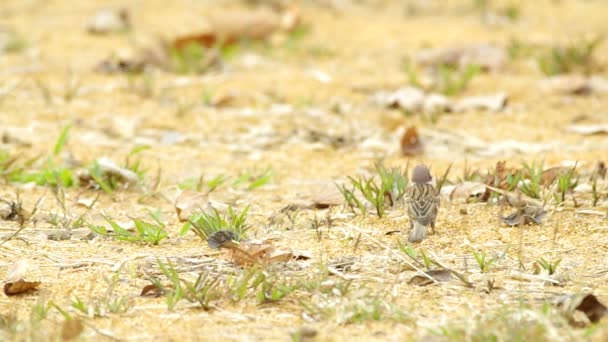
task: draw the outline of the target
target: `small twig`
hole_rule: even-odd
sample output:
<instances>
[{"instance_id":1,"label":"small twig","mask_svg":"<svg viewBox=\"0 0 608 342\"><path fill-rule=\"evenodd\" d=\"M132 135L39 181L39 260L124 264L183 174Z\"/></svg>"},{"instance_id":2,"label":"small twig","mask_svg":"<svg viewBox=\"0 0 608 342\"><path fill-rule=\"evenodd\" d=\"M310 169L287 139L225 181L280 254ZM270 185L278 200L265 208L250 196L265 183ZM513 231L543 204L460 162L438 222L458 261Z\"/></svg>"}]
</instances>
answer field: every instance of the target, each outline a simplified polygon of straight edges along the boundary
<instances>
[{"instance_id":1,"label":"small twig","mask_svg":"<svg viewBox=\"0 0 608 342\"><path fill-rule=\"evenodd\" d=\"M0 241L0 246L1 246L8 241L9 241L17 236L20 232L26 228L26 226L22 225L17 230L7 237L1 242Z\"/></svg>"}]
</instances>

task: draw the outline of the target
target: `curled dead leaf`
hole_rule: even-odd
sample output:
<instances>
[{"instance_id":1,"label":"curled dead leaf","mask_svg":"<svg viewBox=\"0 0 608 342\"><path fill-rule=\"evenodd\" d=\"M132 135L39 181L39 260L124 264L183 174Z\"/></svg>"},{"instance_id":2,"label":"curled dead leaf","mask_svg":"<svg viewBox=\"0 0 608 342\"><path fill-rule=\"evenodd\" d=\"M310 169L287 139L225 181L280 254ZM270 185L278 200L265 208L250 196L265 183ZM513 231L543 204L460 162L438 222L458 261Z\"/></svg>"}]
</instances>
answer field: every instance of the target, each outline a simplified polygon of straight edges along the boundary
<instances>
[{"instance_id":1,"label":"curled dead leaf","mask_svg":"<svg viewBox=\"0 0 608 342\"><path fill-rule=\"evenodd\" d=\"M140 294L140 296L145 297L155 297L153 298L159 297L163 295L163 290L156 285L154 284L147 284L142 290Z\"/></svg>"},{"instance_id":2,"label":"curled dead leaf","mask_svg":"<svg viewBox=\"0 0 608 342\"><path fill-rule=\"evenodd\" d=\"M23 279L13 282L6 282L4 286L4 293L8 296L19 295L31 291L35 290L42 283L37 281L24 281Z\"/></svg>"},{"instance_id":3,"label":"curled dead leaf","mask_svg":"<svg viewBox=\"0 0 608 342\"><path fill-rule=\"evenodd\" d=\"M479 182L474 182L466 181L456 185L451 192L449 196L451 200L458 200L466 202L470 201L472 199L481 199L486 192L486 184Z\"/></svg>"},{"instance_id":4,"label":"curled dead leaf","mask_svg":"<svg viewBox=\"0 0 608 342\"><path fill-rule=\"evenodd\" d=\"M83 186L95 188L99 187L99 179L103 180L107 182L111 179L115 182L127 188L133 186L139 186L139 178L137 174L128 168L118 166L115 162L106 157L101 157L95 161L94 166L91 170L85 169L80 171L78 175L79 181Z\"/></svg>"},{"instance_id":5,"label":"curled dead leaf","mask_svg":"<svg viewBox=\"0 0 608 342\"><path fill-rule=\"evenodd\" d=\"M505 217L501 217L501 220L509 226L527 225L531 223L539 225L548 212L542 207L529 205L527 205L522 208L518 209L513 213Z\"/></svg>"},{"instance_id":6,"label":"curled dead leaf","mask_svg":"<svg viewBox=\"0 0 608 342\"><path fill-rule=\"evenodd\" d=\"M183 49L192 44L197 44L201 46L209 48L226 46L242 40L265 40L275 33L281 31L289 31L295 28L300 22L300 14L298 8L292 7L281 13L265 9L238 11L224 11L211 14L207 16L208 30L204 32L190 34L178 37L170 44L172 48L179 50Z\"/></svg>"},{"instance_id":7,"label":"curled dead leaf","mask_svg":"<svg viewBox=\"0 0 608 342\"><path fill-rule=\"evenodd\" d=\"M145 69L147 64L145 59L136 57L126 56L111 56L107 58L102 60L95 66L94 71L101 73L110 74L118 74L122 73L131 74L138 74L142 73Z\"/></svg>"},{"instance_id":8,"label":"curled dead leaf","mask_svg":"<svg viewBox=\"0 0 608 342\"><path fill-rule=\"evenodd\" d=\"M290 204L284 207L279 211L282 213L305 209L326 209L335 206L342 205L344 202L344 198L336 186L332 183L329 182L318 189L318 191L308 197L311 199L305 199L297 200Z\"/></svg>"},{"instance_id":9,"label":"curled dead leaf","mask_svg":"<svg viewBox=\"0 0 608 342\"><path fill-rule=\"evenodd\" d=\"M7 274L6 282L9 283L16 282L23 279L30 267L28 259L21 259L13 263Z\"/></svg>"},{"instance_id":10,"label":"curled dead leaf","mask_svg":"<svg viewBox=\"0 0 608 342\"><path fill-rule=\"evenodd\" d=\"M410 126L404 133L400 141L401 151L404 156L412 156L419 155L424 153L424 148L419 136L416 126Z\"/></svg>"},{"instance_id":11,"label":"curled dead leaf","mask_svg":"<svg viewBox=\"0 0 608 342\"><path fill-rule=\"evenodd\" d=\"M561 311L564 316L569 319L572 324L577 324L576 320L574 319L576 311L582 312L591 323L597 323L605 316L608 311L607 307L599 301L595 295L591 294L574 294L572 295L564 295L555 299L554 303ZM581 325L586 325L584 321Z\"/></svg>"},{"instance_id":12,"label":"curled dead leaf","mask_svg":"<svg viewBox=\"0 0 608 342\"><path fill-rule=\"evenodd\" d=\"M419 286L424 286L432 284L435 282L449 282L452 278L452 272L448 270L442 269L444 270L437 270L425 271L425 275L418 274L412 277L408 282L408 284Z\"/></svg>"},{"instance_id":13,"label":"curled dead leaf","mask_svg":"<svg viewBox=\"0 0 608 342\"><path fill-rule=\"evenodd\" d=\"M419 64L426 66L430 66L437 67L443 65L447 65L462 68L471 65L475 65L486 71L495 71L501 68L508 57L504 48L488 44L475 44L460 47L440 48L432 48L422 50L416 54L415 61Z\"/></svg>"},{"instance_id":14,"label":"curled dead leaf","mask_svg":"<svg viewBox=\"0 0 608 342\"><path fill-rule=\"evenodd\" d=\"M587 78L581 75L558 75L542 80L540 86L542 90L548 92L552 92L561 94L580 95L589 95L592 91L591 84L589 83Z\"/></svg>"},{"instance_id":15,"label":"curled dead leaf","mask_svg":"<svg viewBox=\"0 0 608 342\"><path fill-rule=\"evenodd\" d=\"M425 101L425 94L421 89L414 87L404 87L391 92L382 91L374 95L374 101L380 105L389 108L400 109L406 112L417 113L422 109Z\"/></svg>"},{"instance_id":16,"label":"curled dead leaf","mask_svg":"<svg viewBox=\"0 0 608 342\"><path fill-rule=\"evenodd\" d=\"M6 281L4 287L4 291L7 296L17 295L31 291L36 289L41 283L37 281L32 282L23 280L30 266L28 261L25 259L20 259L12 265L10 270L8 271Z\"/></svg>"},{"instance_id":17,"label":"curled dead leaf","mask_svg":"<svg viewBox=\"0 0 608 342\"><path fill-rule=\"evenodd\" d=\"M232 260L234 263L240 266L251 265L258 263L269 264L281 262L286 262L294 258L294 255L291 249L283 249L275 247L268 241L246 241L234 245L230 248Z\"/></svg>"},{"instance_id":18,"label":"curled dead leaf","mask_svg":"<svg viewBox=\"0 0 608 342\"><path fill-rule=\"evenodd\" d=\"M573 169L569 167L557 166L556 167L552 167L545 170L543 172L541 175L540 182L541 185L546 186L550 185L556 180L558 176L568 174Z\"/></svg>"},{"instance_id":19,"label":"curled dead leaf","mask_svg":"<svg viewBox=\"0 0 608 342\"><path fill-rule=\"evenodd\" d=\"M188 220L192 215L198 212L211 212L213 208L206 193L204 193L188 189L183 191L177 198L175 201L175 208L178 218L180 222L184 222Z\"/></svg>"},{"instance_id":20,"label":"curled dead leaf","mask_svg":"<svg viewBox=\"0 0 608 342\"><path fill-rule=\"evenodd\" d=\"M608 92L608 80L598 76L587 77L577 74L570 74L566 75L561 75L550 77L540 82L540 87L543 91L569 95L582 95L599 94Z\"/></svg>"}]
</instances>

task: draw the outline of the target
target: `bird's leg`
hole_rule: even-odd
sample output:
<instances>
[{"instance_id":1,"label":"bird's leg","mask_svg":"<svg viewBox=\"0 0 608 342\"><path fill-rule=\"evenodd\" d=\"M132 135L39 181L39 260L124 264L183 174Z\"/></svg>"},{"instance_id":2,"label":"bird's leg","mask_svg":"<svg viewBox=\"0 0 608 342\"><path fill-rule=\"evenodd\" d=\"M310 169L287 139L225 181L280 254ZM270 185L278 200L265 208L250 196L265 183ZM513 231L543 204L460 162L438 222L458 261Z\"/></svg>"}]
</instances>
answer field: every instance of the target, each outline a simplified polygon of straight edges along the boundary
<instances>
[{"instance_id":1,"label":"bird's leg","mask_svg":"<svg viewBox=\"0 0 608 342\"><path fill-rule=\"evenodd\" d=\"M435 222L433 222L435 221L431 222L431 229L433 234L436 234L435 229Z\"/></svg>"}]
</instances>

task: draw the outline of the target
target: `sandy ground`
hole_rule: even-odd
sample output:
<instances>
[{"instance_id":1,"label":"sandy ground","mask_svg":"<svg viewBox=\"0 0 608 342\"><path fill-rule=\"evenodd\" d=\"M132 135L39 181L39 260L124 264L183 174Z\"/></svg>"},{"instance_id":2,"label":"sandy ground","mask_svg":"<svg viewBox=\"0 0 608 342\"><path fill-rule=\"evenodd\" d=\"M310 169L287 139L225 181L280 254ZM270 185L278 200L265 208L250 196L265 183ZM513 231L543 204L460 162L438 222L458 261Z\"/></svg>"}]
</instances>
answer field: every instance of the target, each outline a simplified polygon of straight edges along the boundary
<instances>
[{"instance_id":1,"label":"sandy ground","mask_svg":"<svg viewBox=\"0 0 608 342\"><path fill-rule=\"evenodd\" d=\"M487 23L469 1L427 2L337 1L301 2L301 16L309 31L299 40L280 34L264 45L243 46L218 69L201 75L179 75L158 70L150 71L149 82L136 77L134 86L125 75L103 75L93 69L104 58L156 43L158 36L173 37L205 29L205 15L245 6L237 1L4 1L0 5L0 27L18 31L27 46L20 52L0 54L0 130L7 137L0 148L24 160L40 155L47 159L64 125L71 124L70 139L60 159L71 158L87 166L103 155L121 163L134 146L149 145L139 156L146 169L148 185L161 168L162 180L156 194L133 190L112 193L75 188L65 189L67 211L63 212L47 186L0 182L0 197L13 200L18 190L26 208L31 208L42 195L45 199L19 236L0 245L0 276L18 259L30 260L30 278L43 281L38 291L20 296L0 298L0 337L9 340L60 340L64 317L54 308L42 322L35 322L32 306L54 303L85 323L78 340L186 341L191 340L288 340L303 327L317 332L317 340L489 340L479 332L495 333L498 339L579 340L592 329L576 329L541 313L542 302L562 294L591 292L608 303L606 217L576 214L570 202L551 212L541 225L509 229L497 217L503 210L498 206L443 200L438 219L438 233L419 245L449 267L469 275L472 289L457 280L423 287L407 284L415 272L406 265L410 261L397 245L406 241L408 222L404 210L390 209L385 217L352 215L346 207L300 211L293 223L279 210L294 201L308 199L353 175L369 174L380 157L391 167L429 163L437 176L453 163L449 179L455 183L466 165L484 173L502 159L514 166L542 159L547 167L574 160L586 175L606 156L607 141L604 135L583 136L564 129L583 115L589 123L604 123L608 101L605 95L573 96L542 92L538 83L545 77L529 59L508 60L499 71L476 76L460 97L505 91L509 97L507 108L499 113L472 110L464 113L446 113L433 123L421 115L408 115L370 102L375 91L396 89L408 83L402 60L424 47L446 47L485 42L507 47L512 38L542 44L557 44L608 31L604 1L514 1L521 13L519 20L502 24ZM347 274L354 277L347 292L298 289L279 303L258 305L253 294L238 303L222 298L209 312L183 302L170 312L163 298L138 297L148 274L159 271L155 259L170 258L191 278L203 269L224 275L242 272L192 233L180 238L173 202L179 193L178 184L193 177L224 175L232 179L245 172L273 171L271 183L251 191L226 184L210 194L211 200L241 208L250 204L251 237L273 240L275 245L308 251L314 258L269 267L291 279L323 279L323 265L350 257L355 262ZM121 222L159 208L170 236L155 247L106 238L55 240L47 238L62 229L48 222L53 214L74 218L86 211L77 201L101 195L84 219L101 225L103 213ZM128 7L134 28L128 33L92 37L85 26L98 9ZM458 144L466 139L441 140L440 134L476 138L492 147L510 140L546 147L538 153L511 151L490 155L468 151ZM112 274L119 278L112 298L126 298L129 304L124 312L84 315L70 306L77 297L92 305L103 302ZM417 157L402 157L398 145L403 127L417 125L427 152ZM532 274L533 263L539 259L562 260L559 269L560 286L552 286ZM382 317L351 322L346 318L355 307L368 309L375 298L385 310ZM498 258L488 273L481 274L473 257L474 249ZM301 303L308 300L336 311L330 315L313 315ZM232 95L229 105L214 107L203 104L205 96L218 97ZM588 339L602 341L608 336L605 318ZM19 227L15 222L1 221L2 234L7 237ZM310 132L340 139L339 147L311 137ZM325 275L330 287L348 283L348 277ZM607 63L608 43L595 52L600 63ZM314 217L322 221L329 216L333 222L311 230ZM605 212L606 196L595 209L583 201L582 207ZM419 11L417 15L406 15L406 3ZM487 293L487 280L495 280L495 289ZM508 2L492 2L492 8L504 7Z\"/></svg>"}]
</instances>

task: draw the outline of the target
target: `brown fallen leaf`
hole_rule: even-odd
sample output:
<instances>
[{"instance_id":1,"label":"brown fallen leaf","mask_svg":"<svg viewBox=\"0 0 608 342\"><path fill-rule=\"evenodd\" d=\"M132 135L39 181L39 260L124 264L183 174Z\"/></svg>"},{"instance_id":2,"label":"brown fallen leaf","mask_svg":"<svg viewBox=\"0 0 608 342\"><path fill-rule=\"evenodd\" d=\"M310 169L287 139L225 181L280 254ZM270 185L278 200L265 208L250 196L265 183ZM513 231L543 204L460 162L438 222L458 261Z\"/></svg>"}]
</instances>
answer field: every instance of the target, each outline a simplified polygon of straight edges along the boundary
<instances>
[{"instance_id":1,"label":"brown fallen leaf","mask_svg":"<svg viewBox=\"0 0 608 342\"><path fill-rule=\"evenodd\" d=\"M433 270L424 272L427 276L418 274L412 277L408 282L408 284L419 286L424 286L432 284L436 282L446 282L452 280L452 272L448 270L442 269L444 270Z\"/></svg>"},{"instance_id":2,"label":"brown fallen leaf","mask_svg":"<svg viewBox=\"0 0 608 342\"><path fill-rule=\"evenodd\" d=\"M281 249L274 246L268 241L245 241L234 245L230 248L232 261L239 266L252 265L258 263L269 264L288 261L294 258L293 252L289 249Z\"/></svg>"},{"instance_id":3,"label":"brown fallen leaf","mask_svg":"<svg viewBox=\"0 0 608 342\"><path fill-rule=\"evenodd\" d=\"M17 295L34 290L42 283L35 281L36 282L27 281L23 280L29 268L29 262L25 259L20 259L12 265L7 275L6 281L4 287L4 291L7 296Z\"/></svg>"},{"instance_id":4,"label":"brown fallen leaf","mask_svg":"<svg viewBox=\"0 0 608 342\"><path fill-rule=\"evenodd\" d=\"M452 200L458 200L466 202L477 199L477 200L481 200L486 192L487 191L486 184L479 182L474 182L466 181L456 185L450 193L448 197Z\"/></svg>"},{"instance_id":5,"label":"brown fallen leaf","mask_svg":"<svg viewBox=\"0 0 608 342\"><path fill-rule=\"evenodd\" d=\"M300 21L299 9L292 7L281 13L265 9L238 11L224 11L207 15L207 20L209 28L207 31L180 36L173 40L171 47L177 50L181 50L192 44L197 44L201 46L209 48L226 46L242 40L266 40L274 33L280 31L290 31L296 27Z\"/></svg>"},{"instance_id":6,"label":"brown fallen leaf","mask_svg":"<svg viewBox=\"0 0 608 342\"><path fill-rule=\"evenodd\" d=\"M509 226L527 225L531 223L536 224L540 224L545 216L546 216L547 212L543 207L537 206L527 205L522 208L518 209L511 214L505 217L501 217L501 220Z\"/></svg>"},{"instance_id":7,"label":"brown fallen leaf","mask_svg":"<svg viewBox=\"0 0 608 342\"><path fill-rule=\"evenodd\" d=\"M425 93L421 89L414 87L404 87L391 92L382 91L375 94L373 98L376 103L384 107L396 109L400 109L406 112L417 113L421 111L425 102Z\"/></svg>"},{"instance_id":8,"label":"brown fallen leaf","mask_svg":"<svg viewBox=\"0 0 608 342\"><path fill-rule=\"evenodd\" d=\"M139 178L137 174L130 169L120 166L110 159L106 157L101 157L95 161L94 171L86 169L81 170L78 174L79 182L83 187L98 188L100 183L95 180L95 176L106 180L111 179L116 183L120 184L126 188L139 186ZM93 176L92 172L98 173Z\"/></svg>"},{"instance_id":9,"label":"brown fallen leaf","mask_svg":"<svg viewBox=\"0 0 608 342\"><path fill-rule=\"evenodd\" d=\"M546 92L569 95L582 95L599 94L608 92L608 80L598 76L587 77L579 74L568 74L564 75L561 75L550 77L540 82L540 89Z\"/></svg>"},{"instance_id":10,"label":"brown fallen leaf","mask_svg":"<svg viewBox=\"0 0 608 342\"><path fill-rule=\"evenodd\" d=\"M81 334L84 329L84 325L79 318L73 318L65 320L62 326L61 333L62 340L72 340L76 338Z\"/></svg>"},{"instance_id":11,"label":"brown fallen leaf","mask_svg":"<svg viewBox=\"0 0 608 342\"><path fill-rule=\"evenodd\" d=\"M107 58L102 60L95 66L94 71L101 73L110 74L118 74L122 73L131 74L138 74L142 73L145 69L147 64L145 59L143 58L123 56L111 56Z\"/></svg>"},{"instance_id":12,"label":"brown fallen leaf","mask_svg":"<svg viewBox=\"0 0 608 342\"><path fill-rule=\"evenodd\" d=\"M295 260L308 260L313 258L313 254L308 251L302 250L293 250L292 252L294 261Z\"/></svg>"},{"instance_id":13,"label":"brown fallen leaf","mask_svg":"<svg viewBox=\"0 0 608 342\"><path fill-rule=\"evenodd\" d=\"M279 212L283 213L291 211L311 209L326 209L334 206L338 206L344 204L344 198L336 186L332 183L328 182L325 186L325 184L315 193L309 196L311 199L306 199L296 200L292 203L282 208Z\"/></svg>"},{"instance_id":14,"label":"brown fallen leaf","mask_svg":"<svg viewBox=\"0 0 608 342\"><path fill-rule=\"evenodd\" d=\"M163 290L156 285L154 284L147 284L142 290L140 294L140 296L145 297L154 297L154 298L162 296L164 294Z\"/></svg>"},{"instance_id":15,"label":"brown fallen leaf","mask_svg":"<svg viewBox=\"0 0 608 342\"><path fill-rule=\"evenodd\" d=\"M213 208L209 200L208 194L200 192L193 190L187 189L182 192L175 200L175 208L178 218L180 222L186 222L193 214L202 212L209 213L213 211Z\"/></svg>"},{"instance_id":16,"label":"brown fallen leaf","mask_svg":"<svg viewBox=\"0 0 608 342\"><path fill-rule=\"evenodd\" d=\"M36 289L42 282L34 281L29 281L19 280L15 282L6 282L4 286L4 293L8 296L19 295Z\"/></svg>"},{"instance_id":17,"label":"brown fallen leaf","mask_svg":"<svg viewBox=\"0 0 608 342\"><path fill-rule=\"evenodd\" d=\"M414 156L419 155L424 153L424 148L419 136L416 126L410 126L405 132L402 137L400 141L401 151L404 156Z\"/></svg>"},{"instance_id":18,"label":"brown fallen leaf","mask_svg":"<svg viewBox=\"0 0 608 342\"><path fill-rule=\"evenodd\" d=\"M18 281L24 278L26 274L30 267L29 263L27 259L20 259L13 263L7 274L6 282L9 283Z\"/></svg>"},{"instance_id":19,"label":"brown fallen leaf","mask_svg":"<svg viewBox=\"0 0 608 342\"><path fill-rule=\"evenodd\" d=\"M242 242L237 245L230 246L231 258L234 263L240 266L247 265L251 265L260 262L265 256L267 252L273 248L271 244L264 241L258 242Z\"/></svg>"},{"instance_id":20,"label":"brown fallen leaf","mask_svg":"<svg viewBox=\"0 0 608 342\"><path fill-rule=\"evenodd\" d=\"M265 262L269 264L281 262L286 262L294 258L294 255L291 249L278 249L274 248L270 250L269 250L265 256Z\"/></svg>"},{"instance_id":21,"label":"brown fallen leaf","mask_svg":"<svg viewBox=\"0 0 608 342\"><path fill-rule=\"evenodd\" d=\"M439 113L448 112L452 110L452 102L445 96L441 94L431 93L426 96L424 100L423 107L423 113Z\"/></svg>"},{"instance_id":22,"label":"brown fallen leaf","mask_svg":"<svg viewBox=\"0 0 608 342\"><path fill-rule=\"evenodd\" d=\"M542 172L540 180L540 184L544 186L548 186L552 184L560 175L565 175L574 170L570 167L556 166L557 167L552 167L545 170Z\"/></svg>"},{"instance_id":23,"label":"brown fallen leaf","mask_svg":"<svg viewBox=\"0 0 608 342\"><path fill-rule=\"evenodd\" d=\"M608 311L607 307L599 301L595 295L591 294L575 294L571 295L564 295L555 299L554 303L561 311L564 316L569 320L571 324L584 326L588 324L588 322L577 322L575 319L575 312L579 311L583 313L591 323L597 323L605 316Z\"/></svg>"},{"instance_id":24,"label":"brown fallen leaf","mask_svg":"<svg viewBox=\"0 0 608 342\"><path fill-rule=\"evenodd\" d=\"M544 91L562 94L579 95L588 95L592 93L591 85L587 78L582 75L558 75L542 80L539 87Z\"/></svg>"}]
</instances>

